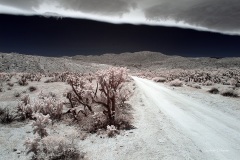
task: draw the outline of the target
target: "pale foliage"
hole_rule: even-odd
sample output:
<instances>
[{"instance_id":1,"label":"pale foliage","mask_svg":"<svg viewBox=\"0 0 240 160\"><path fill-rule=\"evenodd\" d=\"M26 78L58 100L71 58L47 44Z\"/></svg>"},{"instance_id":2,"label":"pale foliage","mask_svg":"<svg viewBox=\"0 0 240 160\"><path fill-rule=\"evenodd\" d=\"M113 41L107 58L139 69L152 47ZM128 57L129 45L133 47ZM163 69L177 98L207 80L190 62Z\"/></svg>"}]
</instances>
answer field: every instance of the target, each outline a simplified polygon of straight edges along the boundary
<instances>
[{"instance_id":1,"label":"pale foliage","mask_svg":"<svg viewBox=\"0 0 240 160\"><path fill-rule=\"evenodd\" d=\"M58 101L49 94L45 95L41 92L39 95L39 99L32 102L30 102L30 100L29 95L24 96L18 104L18 112L22 118L22 119L31 118L33 113L41 113L44 115L50 115L51 119L61 119L63 107L63 103L59 101Z\"/></svg>"},{"instance_id":2,"label":"pale foliage","mask_svg":"<svg viewBox=\"0 0 240 160\"><path fill-rule=\"evenodd\" d=\"M75 76L71 75L68 79L68 83L72 86L72 92L68 93L67 97L69 100L72 108L83 106L84 110L78 110L81 112L87 117L86 111L87 107L89 111L93 112L92 107L96 105L101 105L104 109L103 113L108 117L109 124L113 125L115 121L115 117L116 107L118 107L128 100L131 95L131 91L125 88L124 87L124 82L126 82L128 77L127 70L126 68L113 67L106 70L102 70L97 72L95 77L90 77L93 75L83 76ZM75 111L74 109L71 110Z\"/></svg>"},{"instance_id":3,"label":"pale foliage","mask_svg":"<svg viewBox=\"0 0 240 160\"><path fill-rule=\"evenodd\" d=\"M119 132L115 126L113 125L110 126L109 124L107 127L107 133L108 137L113 137L117 135L118 133L119 135Z\"/></svg>"},{"instance_id":4,"label":"pale foliage","mask_svg":"<svg viewBox=\"0 0 240 160\"><path fill-rule=\"evenodd\" d=\"M181 87L183 84L183 82L178 79L176 79L170 82L171 87L172 86L177 87Z\"/></svg>"},{"instance_id":5,"label":"pale foliage","mask_svg":"<svg viewBox=\"0 0 240 160\"><path fill-rule=\"evenodd\" d=\"M68 160L77 159L79 156L79 152L77 148L74 140L76 139L72 138L69 138L57 135L52 135L54 136L49 136L45 137L41 140L40 151L41 154L38 155L39 158L50 159L70 159Z\"/></svg>"},{"instance_id":6,"label":"pale foliage","mask_svg":"<svg viewBox=\"0 0 240 160\"><path fill-rule=\"evenodd\" d=\"M34 135L36 133L42 138L48 135L47 131L46 129L47 125L51 123L51 120L49 115L44 115L41 113L35 113L34 112L33 117L37 119L33 122L32 127L33 125L33 131Z\"/></svg>"}]
</instances>

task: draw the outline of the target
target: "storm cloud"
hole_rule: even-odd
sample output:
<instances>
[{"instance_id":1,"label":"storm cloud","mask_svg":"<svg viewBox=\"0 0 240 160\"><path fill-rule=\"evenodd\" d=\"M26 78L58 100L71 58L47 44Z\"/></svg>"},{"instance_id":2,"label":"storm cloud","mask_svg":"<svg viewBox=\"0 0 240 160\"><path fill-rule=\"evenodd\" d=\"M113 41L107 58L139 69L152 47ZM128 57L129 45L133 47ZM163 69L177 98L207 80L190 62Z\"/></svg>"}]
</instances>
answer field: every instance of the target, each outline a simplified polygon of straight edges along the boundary
<instances>
[{"instance_id":1,"label":"storm cloud","mask_svg":"<svg viewBox=\"0 0 240 160\"><path fill-rule=\"evenodd\" d=\"M235 34L240 35L240 4L239 0L50 0L52 1L44 0L0 0L0 13L8 13L16 14L16 11L13 13L10 8L9 10L3 7L9 7L22 10L35 15L39 15L47 13L51 13L51 15L60 15L68 17L82 18L98 20L107 22L118 23L144 24L153 25L162 25L183 27L206 30L229 34Z\"/></svg>"},{"instance_id":2,"label":"storm cloud","mask_svg":"<svg viewBox=\"0 0 240 160\"><path fill-rule=\"evenodd\" d=\"M129 12L130 10L136 6L136 3L131 0L50 0L52 1L44 0L0 0L0 4L14 7L27 10L30 11L35 9L33 8L37 8L42 4L55 4L57 8L58 7L63 8L69 10L79 11L87 13L91 13L103 15L115 15L120 16L125 13Z\"/></svg>"},{"instance_id":3,"label":"storm cloud","mask_svg":"<svg viewBox=\"0 0 240 160\"><path fill-rule=\"evenodd\" d=\"M4 6L10 6L15 8L22 9L28 11L32 10L33 7L38 7L41 2L41 0L0 0L0 4Z\"/></svg>"},{"instance_id":4,"label":"storm cloud","mask_svg":"<svg viewBox=\"0 0 240 160\"><path fill-rule=\"evenodd\" d=\"M60 6L67 9L71 9L88 13L100 14L107 15L114 15L121 16L125 13L131 12L130 11L130 10L136 7L136 3L131 0L61 0L57 2L59 2L59 6Z\"/></svg>"},{"instance_id":5,"label":"storm cloud","mask_svg":"<svg viewBox=\"0 0 240 160\"><path fill-rule=\"evenodd\" d=\"M171 19L177 21L182 21L189 24L204 27L211 29L226 31L232 30L239 31L240 29L240 0L198 0L200 1L192 0L175 0L177 1L171 0L163 0L158 4L148 8L144 11L147 19L151 20L158 21L162 19Z\"/></svg>"}]
</instances>

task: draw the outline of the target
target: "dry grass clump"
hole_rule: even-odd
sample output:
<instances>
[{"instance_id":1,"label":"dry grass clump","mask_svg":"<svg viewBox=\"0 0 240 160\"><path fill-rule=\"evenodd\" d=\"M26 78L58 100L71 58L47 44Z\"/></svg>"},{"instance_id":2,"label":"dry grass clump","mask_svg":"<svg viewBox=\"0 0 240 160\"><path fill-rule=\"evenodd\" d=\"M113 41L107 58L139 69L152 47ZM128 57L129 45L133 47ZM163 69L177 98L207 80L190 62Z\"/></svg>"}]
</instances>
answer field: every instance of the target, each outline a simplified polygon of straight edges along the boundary
<instances>
[{"instance_id":1,"label":"dry grass clump","mask_svg":"<svg viewBox=\"0 0 240 160\"><path fill-rule=\"evenodd\" d=\"M214 87L209 90L207 91L210 93L214 94L218 94L219 92L220 91L216 88Z\"/></svg>"},{"instance_id":2,"label":"dry grass clump","mask_svg":"<svg viewBox=\"0 0 240 160\"><path fill-rule=\"evenodd\" d=\"M232 89L226 89L228 90L223 90L221 93L221 95L229 97L239 97L238 93L234 90Z\"/></svg>"},{"instance_id":3,"label":"dry grass clump","mask_svg":"<svg viewBox=\"0 0 240 160\"><path fill-rule=\"evenodd\" d=\"M176 79L170 82L170 86L178 87L182 87L183 83L183 82L178 79Z\"/></svg>"}]
</instances>

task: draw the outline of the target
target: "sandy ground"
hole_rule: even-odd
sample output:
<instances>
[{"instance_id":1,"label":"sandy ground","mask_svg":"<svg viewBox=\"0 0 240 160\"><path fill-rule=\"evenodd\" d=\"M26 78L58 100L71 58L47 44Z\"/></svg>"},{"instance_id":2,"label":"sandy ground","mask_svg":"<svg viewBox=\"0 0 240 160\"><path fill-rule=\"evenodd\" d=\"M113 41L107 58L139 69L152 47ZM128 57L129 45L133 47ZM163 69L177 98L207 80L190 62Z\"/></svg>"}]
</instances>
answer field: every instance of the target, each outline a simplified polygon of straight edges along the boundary
<instances>
[{"instance_id":1,"label":"sandy ground","mask_svg":"<svg viewBox=\"0 0 240 160\"><path fill-rule=\"evenodd\" d=\"M127 131L123 131L114 138L109 138L105 135L88 135L85 140L77 139L81 152L86 153L85 158L91 160L124 160L128 159L157 160L161 159L165 160L206 159L230 159L234 160L240 158L240 121L239 117L240 109L240 100L235 98L229 98L218 95L212 95L206 92L204 89L200 90L185 87L179 88L175 88L162 84L158 84L149 80L142 79L134 77L135 83L133 86L135 94L131 99L129 103L133 106L134 123L135 129ZM31 124L31 120L25 122L17 122L7 125L0 124L0 159L19 159L23 160L31 158L25 155L26 152L24 142L27 137L33 137ZM57 97L61 97L63 91L70 89L66 84L59 82L48 84L34 82L28 85L34 85L39 89L29 95L34 99L39 94L42 89L56 93ZM80 132L76 127L61 123L57 123L48 128L62 136L69 130L76 130ZM1 105L6 106L9 101L14 99L13 94L15 90L27 90L27 87L15 87L13 90L4 92L1 96ZM13 100L12 104L17 104Z\"/></svg>"},{"instance_id":2,"label":"sandy ground","mask_svg":"<svg viewBox=\"0 0 240 160\"><path fill-rule=\"evenodd\" d=\"M191 139L192 143L200 149L202 153L200 154L210 159L227 159L236 160L240 158L240 126L239 113L240 103L239 99L228 98L217 95L216 97L212 97L208 93L202 93L198 94L198 97L194 96L190 96L190 93L186 94L186 89L182 94L179 88L177 92L172 89L169 89L162 84L157 84L151 81L135 77L133 77L137 84L146 96L147 100L152 103L152 108L158 108L163 114L169 118L173 125L181 128L181 133ZM191 149L188 151L192 153ZM208 97L211 97L210 101Z\"/></svg>"}]
</instances>

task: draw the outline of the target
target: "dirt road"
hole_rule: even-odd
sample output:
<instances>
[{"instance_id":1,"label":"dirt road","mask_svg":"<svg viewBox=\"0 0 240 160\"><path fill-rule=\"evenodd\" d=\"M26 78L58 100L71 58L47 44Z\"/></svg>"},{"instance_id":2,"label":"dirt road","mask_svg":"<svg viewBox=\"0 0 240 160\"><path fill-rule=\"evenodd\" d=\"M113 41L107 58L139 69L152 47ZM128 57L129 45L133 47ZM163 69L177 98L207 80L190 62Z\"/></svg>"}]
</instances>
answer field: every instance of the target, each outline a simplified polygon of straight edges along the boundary
<instances>
[{"instance_id":1,"label":"dirt road","mask_svg":"<svg viewBox=\"0 0 240 160\"><path fill-rule=\"evenodd\" d=\"M191 140L193 144L201 150L203 156L209 159L222 159L235 160L240 159L240 121L237 117L230 115L215 108L208 106L203 103L199 101L193 101L186 96L178 94L162 85L149 80L133 77L136 83L136 84L146 97L145 101L148 101L150 103L152 108L159 108L162 113L174 124L172 125L180 128L180 132ZM198 153L200 157L201 154ZM191 152L191 148L189 151Z\"/></svg>"}]
</instances>

